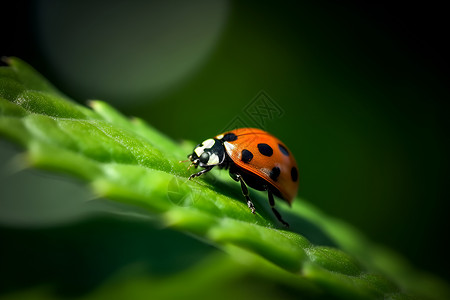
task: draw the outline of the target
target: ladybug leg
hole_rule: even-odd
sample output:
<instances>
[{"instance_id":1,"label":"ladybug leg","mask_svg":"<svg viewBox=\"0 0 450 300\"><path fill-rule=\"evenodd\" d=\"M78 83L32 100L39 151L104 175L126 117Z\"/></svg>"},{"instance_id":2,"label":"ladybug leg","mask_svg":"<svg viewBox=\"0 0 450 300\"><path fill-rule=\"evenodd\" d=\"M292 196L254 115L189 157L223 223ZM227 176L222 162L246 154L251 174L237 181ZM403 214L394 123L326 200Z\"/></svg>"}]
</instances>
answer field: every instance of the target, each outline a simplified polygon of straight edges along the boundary
<instances>
[{"instance_id":1,"label":"ladybug leg","mask_svg":"<svg viewBox=\"0 0 450 300\"><path fill-rule=\"evenodd\" d=\"M249 196L249 192L247 187L242 178L239 174L235 173L230 173L230 175L234 180L239 181L241 185L241 189L247 201L247 204L253 214L255 214L255 208L253 203L250 197Z\"/></svg>"},{"instance_id":2,"label":"ladybug leg","mask_svg":"<svg viewBox=\"0 0 450 300\"><path fill-rule=\"evenodd\" d=\"M237 182L238 182L240 181L238 177L239 175L235 173L229 172L230 177Z\"/></svg>"},{"instance_id":3,"label":"ladybug leg","mask_svg":"<svg viewBox=\"0 0 450 300\"><path fill-rule=\"evenodd\" d=\"M206 167L206 168L200 171L189 176L188 180L192 180L190 179L200 176L209 171L214 167Z\"/></svg>"},{"instance_id":4,"label":"ladybug leg","mask_svg":"<svg viewBox=\"0 0 450 300\"><path fill-rule=\"evenodd\" d=\"M275 203L272 192L268 188L268 195L269 203L271 207L273 212L276 217L284 226L288 228L289 226L289 224L285 221L282 218L281 214L277 211L275 207Z\"/></svg>"}]
</instances>

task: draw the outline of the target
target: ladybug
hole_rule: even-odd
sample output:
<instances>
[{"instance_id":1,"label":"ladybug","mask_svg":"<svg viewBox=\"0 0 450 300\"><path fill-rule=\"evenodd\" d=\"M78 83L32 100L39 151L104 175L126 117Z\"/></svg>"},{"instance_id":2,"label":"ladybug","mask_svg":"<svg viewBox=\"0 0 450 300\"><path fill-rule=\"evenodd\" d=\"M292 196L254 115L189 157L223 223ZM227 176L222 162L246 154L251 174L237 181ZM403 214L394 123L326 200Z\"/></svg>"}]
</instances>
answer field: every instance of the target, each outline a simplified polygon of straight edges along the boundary
<instances>
[{"instance_id":1,"label":"ladybug","mask_svg":"<svg viewBox=\"0 0 450 300\"><path fill-rule=\"evenodd\" d=\"M220 168L228 169L231 178L240 183L243 194L247 200L247 204L253 214L255 213L255 207L249 195L248 186L256 190L267 191L269 203L276 218L285 226L289 227L288 223L282 219L281 214L275 209L274 195L284 200L291 205L297 193L299 181L297 162L287 147L276 137L263 130L254 128L239 128L218 135L203 142L195 147L192 154L188 155L192 166L205 168L194 174L190 175L189 180L207 173L216 166Z\"/></svg>"}]
</instances>

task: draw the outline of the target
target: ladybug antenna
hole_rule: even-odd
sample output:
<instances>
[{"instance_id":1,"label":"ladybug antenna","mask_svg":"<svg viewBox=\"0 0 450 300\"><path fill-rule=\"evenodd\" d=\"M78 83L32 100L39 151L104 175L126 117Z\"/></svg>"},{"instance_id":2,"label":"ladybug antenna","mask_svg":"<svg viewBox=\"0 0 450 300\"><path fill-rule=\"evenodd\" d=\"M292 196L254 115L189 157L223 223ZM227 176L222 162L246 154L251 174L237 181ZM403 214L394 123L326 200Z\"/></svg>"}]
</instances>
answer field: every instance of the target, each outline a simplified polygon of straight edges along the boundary
<instances>
[{"instance_id":1,"label":"ladybug antenna","mask_svg":"<svg viewBox=\"0 0 450 300\"><path fill-rule=\"evenodd\" d=\"M179 161L179 163L183 163L191 161L189 159L187 160L183 160Z\"/></svg>"}]
</instances>

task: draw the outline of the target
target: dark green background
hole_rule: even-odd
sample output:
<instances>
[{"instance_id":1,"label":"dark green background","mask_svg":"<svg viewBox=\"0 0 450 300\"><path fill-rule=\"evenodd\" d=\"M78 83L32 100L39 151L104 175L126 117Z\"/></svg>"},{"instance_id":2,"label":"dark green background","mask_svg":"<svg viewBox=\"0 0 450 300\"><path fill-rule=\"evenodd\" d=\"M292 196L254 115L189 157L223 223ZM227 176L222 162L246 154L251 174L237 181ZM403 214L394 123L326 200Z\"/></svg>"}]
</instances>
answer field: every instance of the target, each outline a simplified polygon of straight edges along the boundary
<instances>
[{"instance_id":1,"label":"dark green background","mask_svg":"<svg viewBox=\"0 0 450 300\"><path fill-rule=\"evenodd\" d=\"M352 224L373 240L395 249L419 267L447 277L450 273L441 258L448 252L447 240L448 160L449 151L446 103L449 99L447 49L443 46L447 25L440 7L381 3L371 5L348 2L339 4L329 1L309 3L277 2L230 2L224 26L213 48L203 62L182 81L163 93L142 96L134 103L131 98L117 105L124 114L139 116L174 139L187 139L199 142L218 133L236 117L243 115L244 107L263 89L284 111L283 117L267 120L265 128L283 140L295 154L299 165L301 182L299 195L328 214ZM10 7L12 19L1 27L10 29L2 44L2 55L17 56L29 62L69 95L83 103L91 94L89 90L80 90L58 76L58 69L39 46L36 28L39 19L34 12L39 3L18 2ZM28 237L27 229L11 236L10 229L2 229L11 240L17 239L24 244ZM96 220L74 226L68 232L91 225L102 235L108 226L95 227ZM127 227L132 232L146 230L134 224ZM96 98L108 99L97 93ZM75 238L72 243L81 242ZM126 40L116 41L127 44Z\"/></svg>"}]
</instances>

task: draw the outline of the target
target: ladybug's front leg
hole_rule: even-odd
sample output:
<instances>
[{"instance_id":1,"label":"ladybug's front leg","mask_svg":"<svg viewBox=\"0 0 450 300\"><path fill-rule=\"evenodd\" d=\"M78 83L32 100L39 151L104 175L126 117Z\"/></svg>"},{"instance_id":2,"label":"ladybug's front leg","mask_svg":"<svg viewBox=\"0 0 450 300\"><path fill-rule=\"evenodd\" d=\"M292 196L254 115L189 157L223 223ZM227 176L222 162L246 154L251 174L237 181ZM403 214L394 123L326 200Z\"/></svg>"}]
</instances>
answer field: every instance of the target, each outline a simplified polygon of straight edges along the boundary
<instances>
[{"instance_id":1,"label":"ladybug's front leg","mask_svg":"<svg viewBox=\"0 0 450 300\"><path fill-rule=\"evenodd\" d=\"M206 168L202 170L189 176L188 180L192 179L192 178L200 176L209 171L214 167L212 166L207 166L209 167L204 167Z\"/></svg>"},{"instance_id":2,"label":"ladybug's front leg","mask_svg":"<svg viewBox=\"0 0 450 300\"><path fill-rule=\"evenodd\" d=\"M241 183L241 187L243 194L245 197L246 198L248 207L250 208L252 213L255 214L255 208L253 203L250 197L249 196L249 192L247 187L242 178L239 174L230 172L230 176L235 180L240 182Z\"/></svg>"}]
</instances>

